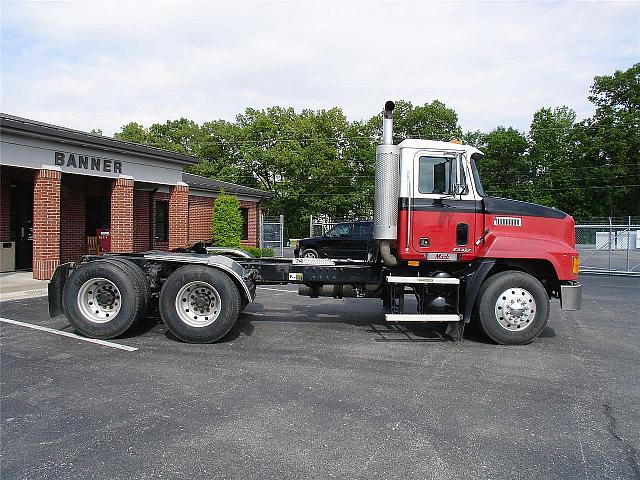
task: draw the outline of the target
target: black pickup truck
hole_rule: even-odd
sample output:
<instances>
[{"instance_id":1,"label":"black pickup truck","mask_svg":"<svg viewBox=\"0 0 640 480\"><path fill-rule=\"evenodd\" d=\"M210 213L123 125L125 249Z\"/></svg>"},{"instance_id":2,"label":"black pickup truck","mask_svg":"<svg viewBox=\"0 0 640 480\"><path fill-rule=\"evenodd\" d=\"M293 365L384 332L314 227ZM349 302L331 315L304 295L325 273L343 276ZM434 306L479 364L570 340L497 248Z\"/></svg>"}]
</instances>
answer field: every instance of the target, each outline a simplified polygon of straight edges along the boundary
<instances>
[{"instance_id":1,"label":"black pickup truck","mask_svg":"<svg viewBox=\"0 0 640 480\"><path fill-rule=\"evenodd\" d=\"M353 221L339 223L322 236L306 238L298 241L298 245L294 251L296 257L311 258L324 258L341 259L366 260L369 251L373 242L373 221Z\"/></svg>"}]
</instances>

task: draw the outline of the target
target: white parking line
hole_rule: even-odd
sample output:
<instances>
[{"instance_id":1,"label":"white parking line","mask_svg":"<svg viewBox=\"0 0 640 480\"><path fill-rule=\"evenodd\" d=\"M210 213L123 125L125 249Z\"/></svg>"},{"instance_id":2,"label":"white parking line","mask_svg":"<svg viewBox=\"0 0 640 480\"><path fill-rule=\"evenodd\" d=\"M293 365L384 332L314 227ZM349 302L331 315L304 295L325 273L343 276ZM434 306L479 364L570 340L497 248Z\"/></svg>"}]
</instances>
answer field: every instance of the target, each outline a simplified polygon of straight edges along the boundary
<instances>
[{"instance_id":1,"label":"white parking line","mask_svg":"<svg viewBox=\"0 0 640 480\"><path fill-rule=\"evenodd\" d=\"M29 328L75 339L97 344L104 346L123 350L131 352L138 350L137 348L97 339L86 338L75 334L49 328L41 326L0 317L0 322L2 322L25 327Z\"/></svg>"}]
</instances>

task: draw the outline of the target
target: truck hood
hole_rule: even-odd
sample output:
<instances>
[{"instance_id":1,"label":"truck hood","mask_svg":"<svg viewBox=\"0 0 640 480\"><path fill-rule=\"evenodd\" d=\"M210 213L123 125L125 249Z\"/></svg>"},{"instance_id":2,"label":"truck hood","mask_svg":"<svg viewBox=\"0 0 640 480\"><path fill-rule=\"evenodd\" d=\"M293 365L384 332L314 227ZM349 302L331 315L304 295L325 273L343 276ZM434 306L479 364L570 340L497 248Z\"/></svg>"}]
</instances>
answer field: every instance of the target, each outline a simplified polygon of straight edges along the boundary
<instances>
[{"instance_id":1,"label":"truck hood","mask_svg":"<svg viewBox=\"0 0 640 480\"><path fill-rule=\"evenodd\" d=\"M496 215L506 215L529 216L549 218L559 219L563 219L567 217L566 213L554 208L544 206L522 201L515 200L496 197L484 197L483 201L485 213Z\"/></svg>"}]
</instances>

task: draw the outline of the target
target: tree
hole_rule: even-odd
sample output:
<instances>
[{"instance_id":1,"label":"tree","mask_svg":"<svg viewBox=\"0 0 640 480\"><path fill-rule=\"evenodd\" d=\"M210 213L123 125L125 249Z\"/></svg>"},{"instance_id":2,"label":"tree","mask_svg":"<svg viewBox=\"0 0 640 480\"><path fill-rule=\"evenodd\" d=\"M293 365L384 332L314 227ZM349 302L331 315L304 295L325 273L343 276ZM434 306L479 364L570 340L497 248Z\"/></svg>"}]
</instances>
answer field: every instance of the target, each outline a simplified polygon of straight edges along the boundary
<instances>
[{"instance_id":1,"label":"tree","mask_svg":"<svg viewBox=\"0 0 640 480\"><path fill-rule=\"evenodd\" d=\"M461 139L463 144L470 145L482 150L483 146L484 148L485 136L486 134L478 130L475 131L468 131L462 135Z\"/></svg>"},{"instance_id":2,"label":"tree","mask_svg":"<svg viewBox=\"0 0 640 480\"><path fill-rule=\"evenodd\" d=\"M449 141L453 138L462 138L462 130L458 124L458 117L456 112L438 100L434 100L421 106L414 106L410 101L400 100L395 103L394 116L394 139L396 143L408 138L415 138L433 140ZM382 120L379 114L369 120L368 124L376 139L381 137Z\"/></svg>"},{"instance_id":3,"label":"tree","mask_svg":"<svg viewBox=\"0 0 640 480\"><path fill-rule=\"evenodd\" d=\"M147 130L141 125L135 122L130 122L122 127L120 132L116 133L114 136L115 139L132 142L140 144L150 144L149 134Z\"/></svg>"},{"instance_id":4,"label":"tree","mask_svg":"<svg viewBox=\"0 0 640 480\"><path fill-rule=\"evenodd\" d=\"M566 106L552 108L541 108L534 114L529 133L529 157L533 174L533 183L531 188L533 199L536 203L556 207L570 212L575 212L576 203L580 200L580 191L572 173L575 162L573 151L572 131L576 116L575 112Z\"/></svg>"},{"instance_id":5,"label":"tree","mask_svg":"<svg viewBox=\"0 0 640 480\"><path fill-rule=\"evenodd\" d=\"M212 233L214 246L231 248L240 247L243 227L243 222L240 210L239 202L236 196L225 194L222 190L214 203L214 210L212 222Z\"/></svg>"},{"instance_id":6,"label":"tree","mask_svg":"<svg viewBox=\"0 0 640 480\"><path fill-rule=\"evenodd\" d=\"M530 196L531 178L531 167L526 155L528 144L524 135L511 127L506 128L501 126L477 139L485 156L477 163L481 176L484 188L487 193L492 195L523 200L528 200Z\"/></svg>"},{"instance_id":7,"label":"tree","mask_svg":"<svg viewBox=\"0 0 640 480\"><path fill-rule=\"evenodd\" d=\"M640 62L624 71L616 71L613 75L595 77L589 100L595 104L596 111L593 117L579 123L574 129L575 157L581 169L580 176L583 183L583 203L588 206L584 215L597 216L640 216Z\"/></svg>"}]
</instances>

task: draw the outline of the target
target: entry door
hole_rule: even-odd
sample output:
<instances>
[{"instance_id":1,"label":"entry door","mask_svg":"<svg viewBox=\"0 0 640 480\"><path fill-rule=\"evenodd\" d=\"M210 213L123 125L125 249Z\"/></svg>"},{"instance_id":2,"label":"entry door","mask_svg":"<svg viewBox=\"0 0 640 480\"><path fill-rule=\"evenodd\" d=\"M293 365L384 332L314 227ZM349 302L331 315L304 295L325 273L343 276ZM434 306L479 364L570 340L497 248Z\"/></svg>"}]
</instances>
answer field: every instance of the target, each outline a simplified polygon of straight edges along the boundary
<instances>
[{"instance_id":1,"label":"entry door","mask_svg":"<svg viewBox=\"0 0 640 480\"><path fill-rule=\"evenodd\" d=\"M15 248L16 270L32 269L33 253L33 184L20 183L11 186L11 240L16 242Z\"/></svg>"},{"instance_id":2,"label":"entry door","mask_svg":"<svg viewBox=\"0 0 640 480\"><path fill-rule=\"evenodd\" d=\"M415 156L414 163L412 188L413 194L408 203L410 234L408 242L411 253L418 254L421 258L430 253L445 253L470 255L474 254L475 224L475 214L478 207L468 181L469 175L463 157L459 157L461 161L458 165L457 158L462 152L450 153L433 151L421 151ZM466 192L456 194L456 181L466 186Z\"/></svg>"}]
</instances>

